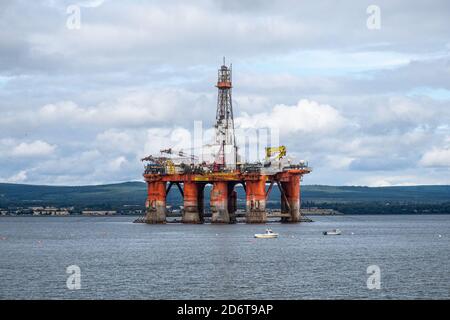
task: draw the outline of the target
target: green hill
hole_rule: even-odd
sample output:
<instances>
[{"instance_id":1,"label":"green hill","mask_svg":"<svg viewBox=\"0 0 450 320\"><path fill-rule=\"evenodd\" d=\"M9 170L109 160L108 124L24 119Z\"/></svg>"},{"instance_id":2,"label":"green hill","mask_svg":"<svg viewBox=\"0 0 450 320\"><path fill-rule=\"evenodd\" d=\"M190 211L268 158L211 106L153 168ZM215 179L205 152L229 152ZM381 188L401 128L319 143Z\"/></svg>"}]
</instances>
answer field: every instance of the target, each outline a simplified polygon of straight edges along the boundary
<instances>
[{"instance_id":1,"label":"green hill","mask_svg":"<svg viewBox=\"0 0 450 320\"><path fill-rule=\"evenodd\" d=\"M104 205L133 205L145 203L146 185L141 182L127 182L125 183L88 186L52 186L38 185L10 184L0 183L0 207L11 206L51 205L66 206L81 206Z\"/></svg>"},{"instance_id":2,"label":"green hill","mask_svg":"<svg viewBox=\"0 0 450 320\"><path fill-rule=\"evenodd\" d=\"M304 201L325 202L352 202L383 201L421 203L437 203L450 201L450 185L433 185L411 186L377 187L351 186L334 186L312 185L307 185L302 187L302 194Z\"/></svg>"},{"instance_id":3,"label":"green hill","mask_svg":"<svg viewBox=\"0 0 450 320\"><path fill-rule=\"evenodd\" d=\"M123 183L89 186L50 186L0 183L0 208L11 206L33 206L44 205L67 206L99 206L112 207L128 205L143 205L146 197L146 185L142 182L127 182ZM439 203L450 202L450 186L446 185L424 186L378 187L336 186L311 185L303 185L302 190L302 202L312 202L316 204L325 203L351 203L374 202L412 203ZM168 201L176 205L181 204L182 198L178 191L174 186L169 194ZM274 186L268 201L275 206L280 198L279 190ZM237 187L239 203L243 204L245 200L245 193L242 187ZM205 193L206 203L210 195L207 189Z\"/></svg>"}]
</instances>

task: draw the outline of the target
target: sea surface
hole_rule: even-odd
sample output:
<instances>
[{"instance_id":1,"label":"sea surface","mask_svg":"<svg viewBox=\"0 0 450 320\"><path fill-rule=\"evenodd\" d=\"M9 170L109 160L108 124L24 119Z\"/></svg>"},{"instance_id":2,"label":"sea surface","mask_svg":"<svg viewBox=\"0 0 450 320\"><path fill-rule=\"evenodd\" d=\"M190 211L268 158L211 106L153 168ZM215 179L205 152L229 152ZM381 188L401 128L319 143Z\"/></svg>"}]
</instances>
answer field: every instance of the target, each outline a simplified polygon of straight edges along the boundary
<instances>
[{"instance_id":1,"label":"sea surface","mask_svg":"<svg viewBox=\"0 0 450 320\"><path fill-rule=\"evenodd\" d=\"M270 227L281 236L277 239L254 239L254 234L264 232L266 226L241 224L229 225L191 225L175 224L157 225L133 224L134 217L0 217L0 299L226 299L450 299L450 215L391 215L375 216L355 215L351 216L311 216L313 223L287 224L271 223ZM68 290L66 282L69 276L65 269L71 265L79 266L81 273L81 290ZM380 271L381 289L367 289L367 267L377 265ZM323 236L322 231L341 228L342 236Z\"/></svg>"}]
</instances>

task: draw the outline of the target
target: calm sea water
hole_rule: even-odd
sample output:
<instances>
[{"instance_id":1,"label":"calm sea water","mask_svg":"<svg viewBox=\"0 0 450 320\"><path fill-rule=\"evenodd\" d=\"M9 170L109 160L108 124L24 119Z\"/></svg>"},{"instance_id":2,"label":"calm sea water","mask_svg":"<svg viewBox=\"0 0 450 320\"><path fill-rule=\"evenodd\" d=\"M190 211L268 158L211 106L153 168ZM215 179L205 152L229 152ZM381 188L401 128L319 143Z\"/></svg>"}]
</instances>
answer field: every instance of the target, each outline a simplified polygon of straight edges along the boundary
<instances>
[{"instance_id":1,"label":"calm sea water","mask_svg":"<svg viewBox=\"0 0 450 320\"><path fill-rule=\"evenodd\" d=\"M314 223L288 224L269 224L274 231L280 233L279 239L253 239L254 233L264 232L265 225L186 225L178 224L156 225L133 224L134 217L0 217L0 299L37 299L41 298L86 299L99 298L122 299L309 299L355 298L372 299L395 299L450 298L450 215L390 215L386 216L339 216L313 217ZM66 268L69 264L81 267L81 290L68 290ZM368 290L366 284L368 276L366 270L369 265L378 265L381 270L381 290ZM322 231L340 227L342 236L323 236Z\"/></svg>"}]
</instances>

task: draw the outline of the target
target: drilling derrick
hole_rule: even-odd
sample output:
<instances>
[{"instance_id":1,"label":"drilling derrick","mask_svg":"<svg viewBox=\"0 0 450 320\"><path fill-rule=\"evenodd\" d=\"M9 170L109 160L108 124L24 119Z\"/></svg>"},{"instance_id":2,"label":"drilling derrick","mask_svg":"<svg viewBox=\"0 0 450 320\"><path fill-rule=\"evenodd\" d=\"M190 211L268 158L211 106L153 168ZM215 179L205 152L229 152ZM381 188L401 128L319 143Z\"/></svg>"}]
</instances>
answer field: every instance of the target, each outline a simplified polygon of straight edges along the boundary
<instances>
[{"instance_id":1,"label":"drilling derrick","mask_svg":"<svg viewBox=\"0 0 450 320\"><path fill-rule=\"evenodd\" d=\"M218 71L218 79L216 87L218 88L217 108L216 112L215 135L215 144L216 156L215 163L221 168L226 168L235 169L237 161L237 150L235 138L233 114L232 101L232 68L225 65L225 58L223 64Z\"/></svg>"},{"instance_id":2,"label":"drilling derrick","mask_svg":"<svg viewBox=\"0 0 450 320\"><path fill-rule=\"evenodd\" d=\"M166 202L168 192L176 186L183 198L183 205L181 210L183 223L204 223L206 215L204 208L204 193L207 187L210 191L210 223L236 223L238 214L236 185L242 185L246 195L244 215L246 223L266 223L273 214L269 215L266 209L266 202L273 187L278 187L280 191L280 208L278 216L282 222L297 222L301 221L300 202L300 184L302 176L311 172L306 162L302 160L297 164L293 164L287 153L285 146L269 146L265 148L266 155L264 163L258 161L241 163L236 141L233 116L232 97L232 67L226 65L224 59L223 64L218 71L218 78L216 86L218 91L216 111L215 134L212 144L206 144L201 147L208 150L206 159L202 156L201 160L192 153L170 148L160 149L160 155L150 155L141 160L146 162L144 176L147 183L147 194L145 222L151 224L166 222L167 207Z\"/></svg>"}]
</instances>

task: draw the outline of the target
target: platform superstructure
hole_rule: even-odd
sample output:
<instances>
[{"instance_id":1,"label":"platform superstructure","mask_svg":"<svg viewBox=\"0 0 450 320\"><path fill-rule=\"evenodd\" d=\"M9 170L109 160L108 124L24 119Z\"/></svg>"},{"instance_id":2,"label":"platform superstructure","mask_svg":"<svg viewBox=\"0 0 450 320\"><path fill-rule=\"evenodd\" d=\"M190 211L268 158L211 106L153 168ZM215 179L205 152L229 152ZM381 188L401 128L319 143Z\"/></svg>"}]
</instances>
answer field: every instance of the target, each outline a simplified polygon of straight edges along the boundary
<instances>
[{"instance_id":1,"label":"platform superstructure","mask_svg":"<svg viewBox=\"0 0 450 320\"><path fill-rule=\"evenodd\" d=\"M178 188L183 198L182 223L204 223L204 193L206 185L211 184L210 198L211 223L236 223L237 197L235 186L239 184L243 186L246 194L246 223L265 223L267 219L266 202L269 195L274 186L279 187L281 198L281 222L300 222L300 182L303 175L310 173L311 169L305 161L294 164L290 160L286 160L287 151L285 146L266 146L264 162L242 162L237 145L235 132L232 99L232 67L226 65L225 61L218 71L218 80L216 86L218 90L214 141L206 146L210 159L201 159L192 152L170 148L162 149L159 155L151 155L141 159L146 163L143 175L148 187L145 223L165 223L167 212L167 194L174 187Z\"/></svg>"}]
</instances>

